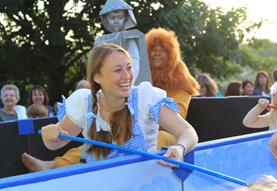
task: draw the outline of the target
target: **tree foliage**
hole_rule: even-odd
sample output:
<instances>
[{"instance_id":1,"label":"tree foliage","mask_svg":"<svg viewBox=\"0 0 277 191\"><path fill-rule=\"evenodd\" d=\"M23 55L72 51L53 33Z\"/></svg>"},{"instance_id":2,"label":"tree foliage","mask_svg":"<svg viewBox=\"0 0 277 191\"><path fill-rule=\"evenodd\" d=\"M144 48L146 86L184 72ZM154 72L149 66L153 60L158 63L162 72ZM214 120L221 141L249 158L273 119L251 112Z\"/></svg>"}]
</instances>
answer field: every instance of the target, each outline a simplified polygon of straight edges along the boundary
<instances>
[{"instance_id":1,"label":"tree foliage","mask_svg":"<svg viewBox=\"0 0 277 191\"><path fill-rule=\"evenodd\" d=\"M0 85L10 82L19 86L24 96L29 89L31 84L41 84L47 87L52 102L59 100L61 94L67 95L77 80L81 79L85 74L86 55L92 47L96 35L104 32L99 16L100 9L106 0L0 0L0 68L2 72ZM134 7L134 13L138 22L137 28L145 33L153 27L164 27L175 31L179 38L184 59L191 68L195 67L204 72L208 72L219 78L224 78L241 71L241 67L238 63L238 48L244 37L243 29L252 30L255 26L241 26L246 17L246 8L231 10L226 13L219 9L212 10L200 0L182 0L174 1L162 0L158 1L154 0L130 0L126 1Z\"/></svg>"},{"instance_id":2,"label":"tree foliage","mask_svg":"<svg viewBox=\"0 0 277 191\"><path fill-rule=\"evenodd\" d=\"M244 68L248 68L249 71L251 71L250 75L253 80L256 74L256 71L260 71L262 70L267 72L271 77L272 71L277 69L277 44L265 39L255 39L249 42L249 44L245 44L240 46L240 63Z\"/></svg>"}]
</instances>

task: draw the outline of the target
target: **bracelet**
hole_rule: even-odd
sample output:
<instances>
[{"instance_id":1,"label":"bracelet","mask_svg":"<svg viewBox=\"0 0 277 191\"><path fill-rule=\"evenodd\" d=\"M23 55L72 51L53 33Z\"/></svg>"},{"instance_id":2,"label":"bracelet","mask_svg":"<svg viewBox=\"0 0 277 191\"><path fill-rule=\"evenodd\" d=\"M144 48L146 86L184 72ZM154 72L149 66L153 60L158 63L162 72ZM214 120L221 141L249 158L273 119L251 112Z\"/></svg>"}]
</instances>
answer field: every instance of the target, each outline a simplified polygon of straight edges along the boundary
<instances>
[{"instance_id":1,"label":"bracelet","mask_svg":"<svg viewBox=\"0 0 277 191\"><path fill-rule=\"evenodd\" d=\"M184 145L179 143L175 145L177 146L181 146L183 149L183 155L185 155L187 151L187 147Z\"/></svg>"}]
</instances>

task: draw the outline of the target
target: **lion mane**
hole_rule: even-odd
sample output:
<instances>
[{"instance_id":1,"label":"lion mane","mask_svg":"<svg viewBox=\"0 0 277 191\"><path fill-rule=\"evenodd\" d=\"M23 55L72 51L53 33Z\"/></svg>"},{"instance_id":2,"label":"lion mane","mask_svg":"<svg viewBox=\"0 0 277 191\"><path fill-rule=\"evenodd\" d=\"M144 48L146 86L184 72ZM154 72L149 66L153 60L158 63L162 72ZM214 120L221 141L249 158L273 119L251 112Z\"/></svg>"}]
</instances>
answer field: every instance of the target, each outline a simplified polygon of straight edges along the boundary
<instances>
[{"instance_id":1,"label":"lion mane","mask_svg":"<svg viewBox=\"0 0 277 191\"><path fill-rule=\"evenodd\" d=\"M191 95L198 95L199 85L192 75L190 73L185 63L181 60L180 45L174 32L172 31L168 31L162 28L157 28L155 29L151 29L146 35L146 41L148 52L148 54L153 82L154 86L156 86L167 91L178 90L183 90L187 92ZM159 68L152 65L151 55L152 51L152 47L157 46L155 45L160 45L165 49L167 57L166 64Z\"/></svg>"}]
</instances>

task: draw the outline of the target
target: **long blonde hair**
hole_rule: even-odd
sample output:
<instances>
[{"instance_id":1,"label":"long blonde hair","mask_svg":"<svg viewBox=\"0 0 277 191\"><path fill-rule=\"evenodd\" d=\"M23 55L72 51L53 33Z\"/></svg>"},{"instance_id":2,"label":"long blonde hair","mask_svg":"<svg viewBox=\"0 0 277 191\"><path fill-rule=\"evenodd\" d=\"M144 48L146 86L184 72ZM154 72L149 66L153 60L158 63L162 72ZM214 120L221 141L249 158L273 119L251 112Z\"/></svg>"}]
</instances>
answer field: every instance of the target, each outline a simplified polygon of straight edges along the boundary
<instances>
[{"instance_id":1,"label":"long blonde hair","mask_svg":"<svg viewBox=\"0 0 277 191\"><path fill-rule=\"evenodd\" d=\"M89 135L91 139L104 142L112 143L113 138L117 144L122 145L130 138L132 134L131 127L132 122L130 113L126 105L122 110L118 111L112 113L110 119L110 123L112 131L112 135L108 132L104 131L96 132L96 124L95 120L94 120L90 129ZM97 101L98 103L97 97L97 93L101 88L100 84L96 83L94 79L96 74L99 74L101 69L103 65L105 58L114 52L118 51L123 53L131 60L129 53L121 47L115 44L109 43L102 43L91 50L88 60L87 67L87 78L90 83L90 87L92 95L93 100L92 111L96 114L98 110ZM88 151L89 153L93 151L97 160L99 160L100 156L107 157L109 153L110 149L105 148L91 145Z\"/></svg>"}]
</instances>

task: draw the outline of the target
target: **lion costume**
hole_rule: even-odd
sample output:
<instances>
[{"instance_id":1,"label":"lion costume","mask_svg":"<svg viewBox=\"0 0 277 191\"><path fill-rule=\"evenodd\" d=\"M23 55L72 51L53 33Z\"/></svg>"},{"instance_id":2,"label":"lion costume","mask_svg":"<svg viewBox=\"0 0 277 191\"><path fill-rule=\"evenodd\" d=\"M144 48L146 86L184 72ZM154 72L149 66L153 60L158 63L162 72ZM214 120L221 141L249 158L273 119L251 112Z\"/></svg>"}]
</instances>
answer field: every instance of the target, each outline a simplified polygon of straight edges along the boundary
<instances>
[{"instance_id":1,"label":"lion costume","mask_svg":"<svg viewBox=\"0 0 277 191\"><path fill-rule=\"evenodd\" d=\"M185 118L187 114L188 107L191 99L191 96L199 94L199 85L190 73L186 65L182 60L180 50L180 45L174 32L172 31L168 31L162 28L158 28L152 29L146 34L146 42L147 46L153 84L155 86L165 90L168 96L174 99L177 103L180 115ZM162 47L166 54L166 63L159 67L154 66L153 62L152 53L152 48L158 45ZM176 143L176 139L168 133L160 129L158 144L158 149L166 145L171 145Z\"/></svg>"}]
</instances>

